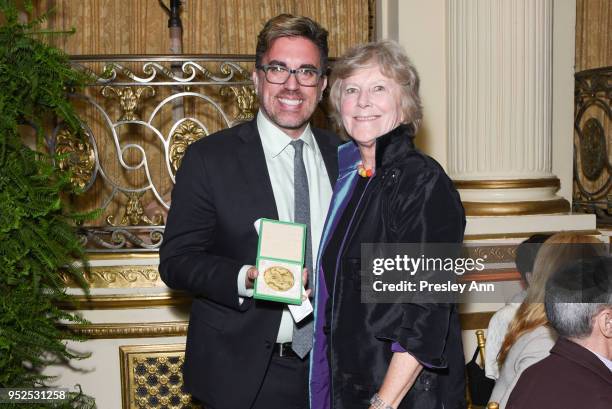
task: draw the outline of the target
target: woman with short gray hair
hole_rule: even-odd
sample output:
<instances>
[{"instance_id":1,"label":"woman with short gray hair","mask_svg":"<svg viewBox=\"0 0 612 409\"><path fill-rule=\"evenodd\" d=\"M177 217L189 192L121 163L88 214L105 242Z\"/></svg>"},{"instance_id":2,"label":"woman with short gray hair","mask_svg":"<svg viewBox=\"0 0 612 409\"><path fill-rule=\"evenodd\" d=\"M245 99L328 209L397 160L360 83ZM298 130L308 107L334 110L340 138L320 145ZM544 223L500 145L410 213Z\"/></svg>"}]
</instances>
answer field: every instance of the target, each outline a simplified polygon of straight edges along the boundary
<instances>
[{"instance_id":1,"label":"woman with short gray hair","mask_svg":"<svg viewBox=\"0 0 612 409\"><path fill-rule=\"evenodd\" d=\"M322 238L315 299L315 339L311 361L311 408L316 409L370 408L375 409L465 409L464 361L457 310L455 304L361 303L360 279L361 243L457 243L462 241L465 224L464 212L457 191L439 164L416 149L413 141L422 117L418 74L399 45L389 40L357 46L338 60L332 68L330 98L336 120L351 141L341 146L338 151L339 173Z\"/></svg>"},{"instance_id":2,"label":"woman with short gray hair","mask_svg":"<svg viewBox=\"0 0 612 409\"><path fill-rule=\"evenodd\" d=\"M398 86L399 96L399 107L405 124L412 124L414 133L418 132L422 118L422 108L419 94L420 80L416 69L398 43L392 41L384 40L379 42L368 43L355 48L342 58L335 62L330 78L331 87L330 92L330 102L333 108L331 113L339 129L346 131L341 112L342 93L343 81L358 71L371 68L374 59L380 70L381 74L390 79Z\"/></svg>"}]
</instances>

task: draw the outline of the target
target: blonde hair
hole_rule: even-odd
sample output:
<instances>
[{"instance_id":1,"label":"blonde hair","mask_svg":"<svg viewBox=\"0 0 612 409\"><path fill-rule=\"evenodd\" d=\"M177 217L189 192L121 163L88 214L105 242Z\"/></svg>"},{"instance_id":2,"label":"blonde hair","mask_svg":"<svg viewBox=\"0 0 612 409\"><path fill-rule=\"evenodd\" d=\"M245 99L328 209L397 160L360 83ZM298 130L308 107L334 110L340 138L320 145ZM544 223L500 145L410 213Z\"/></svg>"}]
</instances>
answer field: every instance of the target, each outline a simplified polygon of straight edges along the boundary
<instances>
[{"instance_id":1,"label":"blonde hair","mask_svg":"<svg viewBox=\"0 0 612 409\"><path fill-rule=\"evenodd\" d=\"M498 360L499 366L503 365L509 351L520 336L540 326L549 325L544 306L544 302L547 279L557 270L579 258L602 255L602 250L597 246L588 246L603 243L595 237L570 233L556 233L542 244L537 254L526 297L519 307L513 319L510 323L499 353ZM574 246L581 243L583 246Z\"/></svg>"},{"instance_id":2,"label":"blonde hair","mask_svg":"<svg viewBox=\"0 0 612 409\"><path fill-rule=\"evenodd\" d=\"M331 88L329 98L332 110L332 117L340 129L344 130L343 124L340 112L342 80L352 76L356 71L377 66L383 75L394 80L399 85L401 94L400 98L402 111L404 119L404 123L413 125L415 134L418 130L422 117L422 108L419 93L420 80L417 71L400 45L396 42L388 40L383 40L359 45L349 50L333 64L330 77Z\"/></svg>"}]
</instances>

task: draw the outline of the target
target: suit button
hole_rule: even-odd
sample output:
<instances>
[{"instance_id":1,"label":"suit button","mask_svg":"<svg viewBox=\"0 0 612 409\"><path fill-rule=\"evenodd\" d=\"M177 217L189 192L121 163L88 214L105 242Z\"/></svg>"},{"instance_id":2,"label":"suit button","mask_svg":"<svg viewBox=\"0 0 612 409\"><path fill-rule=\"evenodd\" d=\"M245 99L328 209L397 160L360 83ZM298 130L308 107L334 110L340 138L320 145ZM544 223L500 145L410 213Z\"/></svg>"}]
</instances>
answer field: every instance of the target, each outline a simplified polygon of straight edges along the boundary
<instances>
[{"instance_id":1,"label":"suit button","mask_svg":"<svg viewBox=\"0 0 612 409\"><path fill-rule=\"evenodd\" d=\"M266 349L270 349L272 347L272 343L269 341L265 341L265 345Z\"/></svg>"}]
</instances>

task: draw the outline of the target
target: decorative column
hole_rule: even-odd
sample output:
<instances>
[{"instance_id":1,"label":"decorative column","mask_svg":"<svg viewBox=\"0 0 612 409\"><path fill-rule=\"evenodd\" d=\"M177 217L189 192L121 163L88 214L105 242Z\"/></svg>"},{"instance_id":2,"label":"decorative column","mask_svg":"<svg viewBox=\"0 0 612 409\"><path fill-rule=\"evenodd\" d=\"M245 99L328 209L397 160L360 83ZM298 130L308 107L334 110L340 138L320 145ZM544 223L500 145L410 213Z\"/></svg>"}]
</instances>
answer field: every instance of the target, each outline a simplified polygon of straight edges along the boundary
<instances>
[{"instance_id":1,"label":"decorative column","mask_svg":"<svg viewBox=\"0 0 612 409\"><path fill-rule=\"evenodd\" d=\"M552 68L553 0L447 0L448 171L460 192L468 216L497 216L552 213L563 213L569 211L569 202L555 194L559 188L559 180L552 172Z\"/></svg>"}]
</instances>

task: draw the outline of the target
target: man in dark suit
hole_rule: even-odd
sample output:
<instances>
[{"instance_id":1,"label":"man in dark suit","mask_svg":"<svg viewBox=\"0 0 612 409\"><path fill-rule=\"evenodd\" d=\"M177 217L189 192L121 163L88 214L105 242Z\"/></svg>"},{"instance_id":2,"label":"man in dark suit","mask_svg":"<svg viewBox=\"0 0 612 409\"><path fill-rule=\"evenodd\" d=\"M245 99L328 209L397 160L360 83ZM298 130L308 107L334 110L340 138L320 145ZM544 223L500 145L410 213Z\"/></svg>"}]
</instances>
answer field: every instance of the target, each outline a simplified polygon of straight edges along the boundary
<instances>
[{"instance_id":1,"label":"man in dark suit","mask_svg":"<svg viewBox=\"0 0 612 409\"><path fill-rule=\"evenodd\" d=\"M186 389L210 409L308 408L308 390L309 350L312 340L312 326L294 324L286 305L252 299L254 278L259 274L255 267L258 238L253 222L261 218L305 222L309 228L309 243L306 259L315 259L326 213L337 174L336 152L339 141L333 134L310 127L309 122L327 84L327 31L309 18L281 15L269 20L258 37L255 72L253 78L260 105L256 120L211 135L192 144L187 150L177 175L161 251L159 271L163 280L169 287L193 294L183 373ZM298 213L309 220L299 220Z\"/></svg>"},{"instance_id":2,"label":"man in dark suit","mask_svg":"<svg viewBox=\"0 0 612 409\"><path fill-rule=\"evenodd\" d=\"M572 409L576 408L607 409L612 406L612 260L607 257L580 260L550 277L546 287L545 304L546 312L549 322L559 335L559 339L550 352L549 356L528 368L524 371L508 400L507 409Z\"/></svg>"}]
</instances>

